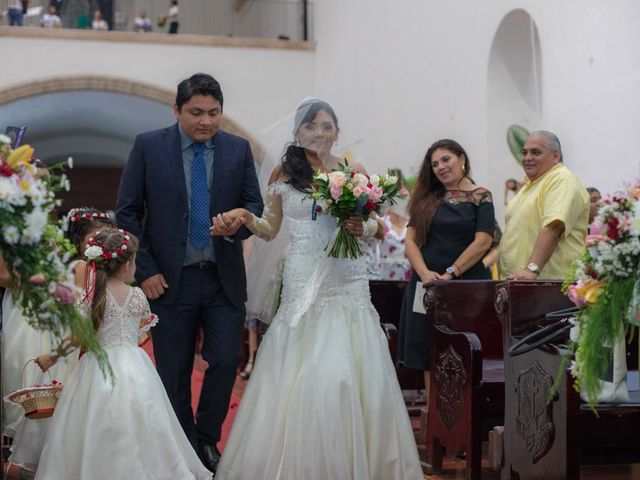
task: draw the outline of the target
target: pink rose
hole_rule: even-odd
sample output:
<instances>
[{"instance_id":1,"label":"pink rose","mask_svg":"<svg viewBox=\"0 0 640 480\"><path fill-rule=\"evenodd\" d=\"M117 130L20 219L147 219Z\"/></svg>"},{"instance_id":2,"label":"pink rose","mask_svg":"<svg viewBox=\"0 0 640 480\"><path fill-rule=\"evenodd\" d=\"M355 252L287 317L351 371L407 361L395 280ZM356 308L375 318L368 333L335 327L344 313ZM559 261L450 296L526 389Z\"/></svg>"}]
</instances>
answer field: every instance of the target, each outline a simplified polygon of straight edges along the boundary
<instances>
[{"instance_id":1,"label":"pink rose","mask_svg":"<svg viewBox=\"0 0 640 480\"><path fill-rule=\"evenodd\" d=\"M591 235L602 235L602 225L600 224L596 224L595 222L590 225L589 226L589 230Z\"/></svg>"},{"instance_id":2,"label":"pink rose","mask_svg":"<svg viewBox=\"0 0 640 480\"><path fill-rule=\"evenodd\" d=\"M573 284L568 287L568 289L567 294L569 298L576 306L581 308L585 306L586 302L584 298L582 297L577 293L578 285Z\"/></svg>"},{"instance_id":3,"label":"pink rose","mask_svg":"<svg viewBox=\"0 0 640 480\"><path fill-rule=\"evenodd\" d=\"M379 201L383 193L383 189L381 187L377 186L373 186L370 191L370 196L373 200L378 201Z\"/></svg>"},{"instance_id":4,"label":"pink rose","mask_svg":"<svg viewBox=\"0 0 640 480\"><path fill-rule=\"evenodd\" d=\"M337 202L342 193L342 188L338 186L331 186L330 191L332 198Z\"/></svg>"},{"instance_id":5,"label":"pink rose","mask_svg":"<svg viewBox=\"0 0 640 480\"><path fill-rule=\"evenodd\" d=\"M352 191L355 198L357 198L361 196L364 193L362 188L358 185L359 186L354 187Z\"/></svg>"},{"instance_id":6,"label":"pink rose","mask_svg":"<svg viewBox=\"0 0 640 480\"><path fill-rule=\"evenodd\" d=\"M344 186L346 182L346 178L344 173L340 171L334 171L328 174L328 175L330 187L342 187Z\"/></svg>"},{"instance_id":7,"label":"pink rose","mask_svg":"<svg viewBox=\"0 0 640 480\"><path fill-rule=\"evenodd\" d=\"M64 304L71 304L75 302L76 298L75 294L71 288L61 283L56 284L55 294L58 299Z\"/></svg>"}]
</instances>

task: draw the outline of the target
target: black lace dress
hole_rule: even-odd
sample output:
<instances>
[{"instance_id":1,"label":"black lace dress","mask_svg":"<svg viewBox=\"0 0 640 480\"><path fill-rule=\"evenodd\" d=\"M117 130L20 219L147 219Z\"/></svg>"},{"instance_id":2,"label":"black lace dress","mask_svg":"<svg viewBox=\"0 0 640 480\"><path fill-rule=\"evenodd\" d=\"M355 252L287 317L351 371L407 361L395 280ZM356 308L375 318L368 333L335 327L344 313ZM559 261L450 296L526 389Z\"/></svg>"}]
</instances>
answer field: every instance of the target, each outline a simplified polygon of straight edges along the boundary
<instances>
[{"instance_id":1,"label":"black lace dress","mask_svg":"<svg viewBox=\"0 0 640 480\"><path fill-rule=\"evenodd\" d=\"M493 236L495 225L495 219L491 193L485 189L480 187L470 191L448 191L443 199L434 216L426 242L420 249L428 269L442 274L474 240L476 232L485 232ZM413 304L416 286L419 278L414 271L410 282L405 291L401 312L399 334L398 361L405 366L422 370L429 370L431 343L431 326L428 322L425 315L413 312ZM491 279L491 271L485 268L481 260L461 275L461 279Z\"/></svg>"}]
</instances>

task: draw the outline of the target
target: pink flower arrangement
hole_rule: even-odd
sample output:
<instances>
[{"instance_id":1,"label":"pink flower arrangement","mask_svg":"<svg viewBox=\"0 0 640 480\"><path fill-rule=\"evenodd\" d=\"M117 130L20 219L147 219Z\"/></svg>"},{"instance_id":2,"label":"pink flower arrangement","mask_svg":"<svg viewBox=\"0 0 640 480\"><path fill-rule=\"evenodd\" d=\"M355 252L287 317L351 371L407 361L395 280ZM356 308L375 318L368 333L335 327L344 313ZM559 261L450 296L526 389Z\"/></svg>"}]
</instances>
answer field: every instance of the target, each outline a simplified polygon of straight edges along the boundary
<instances>
[{"instance_id":1,"label":"pink flower arrangement","mask_svg":"<svg viewBox=\"0 0 640 480\"><path fill-rule=\"evenodd\" d=\"M373 212L380 213L383 203L393 204L398 191L398 178L392 175L367 175L350 169L349 164L345 161L344 165L340 164L339 168L328 173L318 171L313 177L311 197L317 202L324 204L324 210L337 219L339 223L350 217L361 216L365 222ZM337 258L357 258L363 255L358 239L353 235L340 228L333 243L328 247L328 255ZM322 211L323 207L318 207L318 211Z\"/></svg>"},{"instance_id":2,"label":"pink flower arrangement","mask_svg":"<svg viewBox=\"0 0 640 480\"><path fill-rule=\"evenodd\" d=\"M55 290L55 296L64 304L74 304L77 298L77 294L75 290L70 286L66 284L62 283L56 283Z\"/></svg>"},{"instance_id":3,"label":"pink flower arrangement","mask_svg":"<svg viewBox=\"0 0 640 480\"><path fill-rule=\"evenodd\" d=\"M580 308L575 320L578 326L578 335L573 345L575 356L571 371L580 387L591 403L595 403L600 387L600 379L610 363L611 346L630 328L638 325L640 320L640 180L633 185L607 198L600 207L586 241L587 246L585 254L575 262L574 269L565 282L565 290L570 299Z\"/></svg>"}]
</instances>

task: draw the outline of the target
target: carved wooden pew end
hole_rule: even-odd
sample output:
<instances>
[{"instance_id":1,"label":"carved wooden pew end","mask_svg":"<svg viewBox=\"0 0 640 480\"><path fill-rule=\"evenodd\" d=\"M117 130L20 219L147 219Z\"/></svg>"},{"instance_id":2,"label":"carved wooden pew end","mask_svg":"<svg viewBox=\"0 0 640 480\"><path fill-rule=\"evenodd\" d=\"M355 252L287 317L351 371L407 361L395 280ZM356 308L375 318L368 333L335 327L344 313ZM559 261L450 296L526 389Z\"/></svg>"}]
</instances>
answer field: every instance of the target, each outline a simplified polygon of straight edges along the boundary
<instances>
[{"instance_id":1,"label":"carved wooden pew end","mask_svg":"<svg viewBox=\"0 0 640 480\"><path fill-rule=\"evenodd\" d=\"M502 480L540 480L579 479L580 464L640 463L640 391L630 391L632 404L601 404L596 407L597 416L581 400L573 385L573 379L567 371L550 403L548 397L561 362L562 345L547 344L518 356L505 356L505 386L506 404L504 429L504 466L501 473ZM544 314L570 306L568 299L561 294L559 282L509 282L499 288L496 298L501 315L505 351L514 343L544 323ZM634 370L637 366L632 355L628 359L628 367ZM632 387L637 371L632 370L628 386ZM639 346L635 342L627 351L636 353Z\"/></svg>"},{"instance_id":2,"label":"carved wooden pew end","mask_svg":"<svg viewBox=\"0 0 640 480\"><path fill-rule=\"evenodd\" d=\"M486 439L491 426L503 424L504 400L504 365L502 355L501 327L494 306L494 295L497 281L454 281L450 282L436 282L433 287L433 337L431 369L431 383L427 432L428 438L426 460L436 472L441 471L444 454L466 458L466 478L479 479L481 474L482 439Z\"/></svg>"}]
</instances>

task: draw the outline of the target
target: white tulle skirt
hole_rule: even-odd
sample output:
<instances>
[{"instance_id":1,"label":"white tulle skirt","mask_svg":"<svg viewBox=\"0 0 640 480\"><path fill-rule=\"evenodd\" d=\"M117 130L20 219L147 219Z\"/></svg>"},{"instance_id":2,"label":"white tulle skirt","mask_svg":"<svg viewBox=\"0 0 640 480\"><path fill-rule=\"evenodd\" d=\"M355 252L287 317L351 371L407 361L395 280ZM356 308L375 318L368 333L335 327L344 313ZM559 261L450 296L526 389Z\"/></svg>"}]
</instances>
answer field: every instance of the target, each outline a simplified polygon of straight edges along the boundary
<instances>
[{"instance_id":1,"label":"white tulle skirt","mask_svg":"<svg viewBox=\"0 0 640 480\"><path fill-rule=\"evenodd\" d=\"M130 345L107 346L108 357L117 379L114 386L104 378L93 355L87 354L81 358L65 386L54 413L36 475L37 480L92 480L131 479L142 480L209 479L213 476L202 464L187 439L174 413L159 377L148 355L140 348Z\"/></svg>"},{"instance_id":2,"label":"white tulle skirt","mask_svg":"<svg viewBox=\"0 0 640 480\"><path fill-rule=\"evenodd\" d=\"M278 313L263 339L252 376L247 386L217 473L215 480L422 480L422 476L414 436L389 352L386 338L379 324L379 317L369 301L358 303L348 297L317 300L292 329Z\"/></svg>"}]
</instances>

